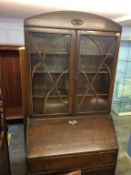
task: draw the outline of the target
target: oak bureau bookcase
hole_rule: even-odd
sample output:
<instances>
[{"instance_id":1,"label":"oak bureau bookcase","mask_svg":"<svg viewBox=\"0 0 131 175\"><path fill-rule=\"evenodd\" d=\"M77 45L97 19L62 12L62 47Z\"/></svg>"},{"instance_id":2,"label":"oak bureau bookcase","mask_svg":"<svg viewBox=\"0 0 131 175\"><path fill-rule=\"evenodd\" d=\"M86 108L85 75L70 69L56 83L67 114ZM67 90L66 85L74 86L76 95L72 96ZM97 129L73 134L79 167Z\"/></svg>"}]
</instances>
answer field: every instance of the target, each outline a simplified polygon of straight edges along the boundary
<instances>
[{"instance_id":1,"label":"oak bureau bookcase","mask_svg":"<svg viewBox=\"0 0 131 175\"><path fill-rule=\"evenodd\" d=\"M121 31L120 25L108 19L93 14L81 12L69 11L62 11L58 12L52 12L32 17L25 20L25 33L27 62L26 63L27 70L26 76L27 82L24 86L28 91L28 95L24 98L28 111L26 128L27 168L28 174L35 175L54 174L61 175L73 171L81 170L82 175L114 175L115 171L118 149L112 117L110 113L117 60Z\"/></svg>"}]
</instances>

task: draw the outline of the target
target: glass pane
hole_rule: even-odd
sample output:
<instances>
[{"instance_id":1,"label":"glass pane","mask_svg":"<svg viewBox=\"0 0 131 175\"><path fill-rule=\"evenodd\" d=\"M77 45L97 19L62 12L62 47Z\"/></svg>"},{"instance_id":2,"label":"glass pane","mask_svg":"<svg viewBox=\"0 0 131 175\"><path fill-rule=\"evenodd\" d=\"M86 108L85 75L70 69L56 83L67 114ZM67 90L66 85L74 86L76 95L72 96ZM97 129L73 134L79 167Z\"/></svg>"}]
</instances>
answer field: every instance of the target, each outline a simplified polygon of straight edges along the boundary
<instances>
[{"instance_id":1,"label":"glass pane","mask_svg":"<svg viewBox=\"0 0 131 175\"><path fill-rule=\"evenodd\" d=\"M128 75L128 77L129 75L131 79L131 61L130 61L128 62L127 63L127 68L126 72Z\"/></svg>"},{"instance_id":2,"label":"glass pane","mask_svg":"<svg viewBox=\"0 0 131 175\"><path fill-rule=\"evenodd\" d=\"M119 71L123 73L125 73L127 68L128 62L127 62L124 60L119 59L117 67L117 71Z\"/></svg>"},{"instance_id":3,"label":"glass pane","mask_svg":"<svg viewBox=\"0 0 131 175\"><path fill-rule=\"evenodd\" d=\"M124 81L126 74L122 72L118 71L116 75L116 78L115 78L117 82L122 81Z\"/></svg>"},{"instance_id":4,"label":"glass pane","mask_svg":"<svg viewBox=\"0 0 131 175\"><path fill-rule=\"evenodd\" d=\"M79 62L78 71L77 92L77 101L76 103L77 107L77 112L92 112L107 111L108 109L108 98L110 82L112 74L112 70L111 68L113 63L115 43L115 39L114 37L102 36L95 36L81 35L80 40L80 49Z\"/></svg>"},{"instance_id":5,"label":"glass pane","mask_svg":"<svg viewBox=\"0 0 131 175\"><path fill-rule=\"evenodd\" d=\"M69 83L68 78L69 80L69 65L68 61L70 52L69 48L70 46L70 35L62 34L55 34L39 33L33 32L35 33L30 33L30 54L31 60L32 82L32 88L33 108L33 112L37 114L46 114L63 113L67 113L68 111L68 99Z\"/></svg>"},{"instance_id":6,"label":"glass pane","mask_svg":"<svg viewBox=\"0 0 131 175\"><path fill-rule=\"evenodd\" d=\"M126 60L130 59L128 58L130 45L130 41L121 41L119 52L119 59Z\"/></svg>"},{"instance_id":7,"label":"glass pane","mask_svg":"<svg viewBox=\"0 0 131 175\"><path fill-rule=\"evenodd\" d=\"M112 106L113 110L114 110L119 107L119 111L117 110L118 113L126 112L130 112L131 110L131 48L131 42L129 41L121 41L120 49L119 53L119 57L117 70L115 83L115 87L113 97L113 102Z\"/></svg>"},{"instance_id":8,"label":"glass pane","mask_svg":"<svg viewBox=\"0 0 131 175\"><path fill-rule=\"evenodd\" d=\"M121 106L121 102L117 102L113 101L112 105L113 107L113 111L117 113L121 112L120 111Z\"/></svg>"},{"instance_id":9,"label":"glass pane","mask_svg":"<svg viewBox=\"0 0 131 175\"><path fill-rule=\"evenodd\" d=\"M121 103L120 107L120 111L118 112L130 112L131 110L131 103Z\"/></svg>"},{"instance_id":10,"label":"glass pane","mask_svg":"<svg viewBox=\"0 0 131 175\"><path fill-rule=\"evenodd\" d=\"M118 93L114 93L113 98L113 103L117 103L122 101L122 98Z\"/></svg>"},{"instance_id":11,"label":"glass pane","mask_svg":"<svg viewBox=\"0 0 131 175\"><path fill-rule=\"evenodd\" d=\"M131 61L131 40L130 42L130 46L128 52L129 52L128 55L128 61Z\"/></svg>"}]
</instances>

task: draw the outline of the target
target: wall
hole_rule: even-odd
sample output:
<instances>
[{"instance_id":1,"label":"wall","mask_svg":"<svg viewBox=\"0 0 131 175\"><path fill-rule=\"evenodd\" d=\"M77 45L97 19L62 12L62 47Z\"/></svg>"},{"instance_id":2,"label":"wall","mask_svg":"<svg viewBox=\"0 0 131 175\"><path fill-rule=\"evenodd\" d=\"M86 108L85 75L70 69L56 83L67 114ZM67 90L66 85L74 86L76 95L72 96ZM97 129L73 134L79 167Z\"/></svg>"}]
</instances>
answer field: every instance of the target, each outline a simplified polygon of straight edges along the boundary
<instances>
[{"instance_id":1,"label":"wall","mask_svg":"<svg viewBox=\"0 0 131 175\"><path fill-rule=\"evenodd\" d=\"M24 45L24 27L23 29L24 24L23 20L11 19L4 18L0 18L0 44L3 45ZM131 39L131 27L123 27L122 38L126 40L128 38L130 41Z\"/></svg>"},{"instance_id":2,"label":"wall","mask_svg":"<svg viewBox=\"0 0 131 175\"><path fill-rule=\"evenodd\" d=\"M131 40L131 27L123 27L122 30L122 40Z\"/></svg>"},{"instance_id":3,"label":"wall","mask_svg":"<svg viewBox=\"0 0 131 175\"><path fill-rule=\"evenodd\" d=\"M0 18L0 45L24 45L24 33L23 24L23 20L8 19Z\"/></svg>"}]
</instances>

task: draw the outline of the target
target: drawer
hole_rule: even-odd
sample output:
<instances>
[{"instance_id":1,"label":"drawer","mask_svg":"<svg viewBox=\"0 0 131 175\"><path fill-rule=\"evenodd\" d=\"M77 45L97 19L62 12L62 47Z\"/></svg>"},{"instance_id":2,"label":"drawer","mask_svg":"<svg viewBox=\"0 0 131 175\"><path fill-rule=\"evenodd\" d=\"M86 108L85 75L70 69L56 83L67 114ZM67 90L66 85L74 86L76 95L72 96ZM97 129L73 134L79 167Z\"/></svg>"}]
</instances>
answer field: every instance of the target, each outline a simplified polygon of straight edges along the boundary
<instances>
[{"instance_id":1,"label":"drawer","mask_svg":"<svg viewBox=\"0 0 131 175\"><path fill-rule=\"evenodd\" d=\"M104 166L97 168L99 167L95 168L87 169L82 169L81 171L81 175L115 175L115 164L114 166L110 165L112 166L108 166L102 167ZM64 175L71 172L78 170L78 169L74 170L66 170L63 172L64 171L56 172L41 172L39 175ZM29 175L36 175L38 174L33 173L29 173Z\"/></svg>"},{"instance_id":2,"label":"drawer","mask_svg":"<svg viewBox=\"0 0 131 175\"><path fill-rule=\"evenodd\" d=\"M75 155L62 157L43 158L31 159L27 160L28 164L29 171L33 173L48 172L50 171L51 172L61 171L69 169L83 169L96 167L109 165L111 164L115 164L116 162L117 155L117 151L112 151L108 152L100 152L88 154Z\"/></svg>"},{"instance_id":3,"label":"drawer","mask_svg":"<svg viewBox=\"0 0 131 175\"><path fill-rule=\"evenodd\" d=\"M115 166L109 166L107 167L94 168L91 170L83 170L81 175L115 175Z\"/></svg>"}]
</instances>

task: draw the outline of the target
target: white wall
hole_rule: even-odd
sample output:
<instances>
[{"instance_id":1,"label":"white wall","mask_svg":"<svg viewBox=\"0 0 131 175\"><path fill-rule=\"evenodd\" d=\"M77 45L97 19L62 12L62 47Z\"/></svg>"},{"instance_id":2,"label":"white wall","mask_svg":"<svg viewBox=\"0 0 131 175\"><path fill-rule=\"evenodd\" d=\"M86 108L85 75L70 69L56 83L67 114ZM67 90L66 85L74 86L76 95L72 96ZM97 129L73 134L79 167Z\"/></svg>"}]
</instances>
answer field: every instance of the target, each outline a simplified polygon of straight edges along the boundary
<instances>
[{"instance_id":1,"label":"white wall","mask_svg":"<svg viewBox=\"0 0 131 175\"><path fill-rule=\"evenodd\" d=\"M24 45L24 35L23 20L8 19L0 18L0 44L3 45Z\"/></svg>"},{"instance_id":2,"label":"white wall","mask_svg":"<svg viewBox=\"0 0 131 175\"><path fill-rule=\"evenodd\" d=\"M24 45L24 22L23 20L9 19L0 18L0 44L3 45ZM131 27L123 27L122 34L122 39L127 39L131 40Z\"/></svg>"},{"instance_id":3,"label":"white wall","mask_svg":"<svg viewBox=\"0 0 131 175\"><path fill-rule=\"evenodd\" d=\"M131 27L123 27L122 30L122 34L121 39L124 40L131 40Z\"/></svg>"},{"instance_id":4,"label":"white wall","mask_svg":"<svg viewBox=\"0 0 131 175\"><path fill-rule=\"evenodd\" d=\"M131 35L131 27L123 27L122 30L122 35Z\"/></svg>"}]
</instances>

